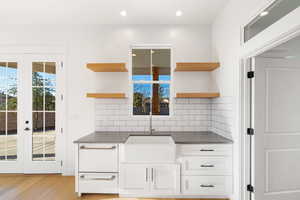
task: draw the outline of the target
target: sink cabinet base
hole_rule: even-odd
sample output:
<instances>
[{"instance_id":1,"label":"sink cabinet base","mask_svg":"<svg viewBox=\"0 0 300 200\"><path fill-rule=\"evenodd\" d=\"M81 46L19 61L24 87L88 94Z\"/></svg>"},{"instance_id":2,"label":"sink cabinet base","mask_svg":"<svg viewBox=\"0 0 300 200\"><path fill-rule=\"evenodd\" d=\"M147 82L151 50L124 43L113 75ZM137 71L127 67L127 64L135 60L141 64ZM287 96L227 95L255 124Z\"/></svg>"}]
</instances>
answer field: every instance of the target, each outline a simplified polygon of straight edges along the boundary
<instances>
[{"instance_id":1,"label":"sink cabinet base","mask_svg":"<svg viewBox=\"0 0 300 200\"><path fill-rule=\"evenodd\" d=\"M232 144L211 144L201 145L191 144L175 145L175 161L171 163L162 162L156 163L147 162L122 163L123 147L124 144L88 144L80 143L76 144L75 169L75 190L79 197L85 193L109 193L118 194L122 197L149 198L193 198L209 200L229 200L232 193ZM157 155L153 153L152 157ZM151 148L155 149L155 145Z\"/></svg>"}]
</instances>

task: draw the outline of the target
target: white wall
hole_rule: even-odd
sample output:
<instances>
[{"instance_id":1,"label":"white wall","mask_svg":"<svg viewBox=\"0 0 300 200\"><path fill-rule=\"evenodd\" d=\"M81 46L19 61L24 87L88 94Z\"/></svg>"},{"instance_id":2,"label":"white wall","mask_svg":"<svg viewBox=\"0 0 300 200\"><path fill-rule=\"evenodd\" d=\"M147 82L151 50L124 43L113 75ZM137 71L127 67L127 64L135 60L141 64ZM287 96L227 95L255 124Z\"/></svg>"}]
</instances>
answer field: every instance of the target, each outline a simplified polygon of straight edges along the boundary
<instances>
[{"instance_id":1,"label":"white wall","mask_svg":"<svg viewBox=\"0 0 300 200\"><path fill-rule=\"evenodd\" d=\"M171 44L173 48L173 62L211 61L211 30L210 26L150 25L146 26L138 25L120 25L110 26L106 26L1 26L0 39L0 44L33 45L64 45L66 48L66 55L67 81L66 90L67 112L67 134L65 147L66 153L66 161L64 165L64 172L69 174L73 173L74 165L74 150L72 142L80 137L85 135L95 130L95 125L94 100L85 98L86 92L101 91L105 91L104 83L110 81L111 92L128 92L128 77L123 74L115 74L104 75L94 73L85 68L86 62L128 62L130 45L135 44ZM175 76L176 84L181 85L182 89L187 88L191 90L197 91L201 82L197 81L197 76L194 80L194 86L189 84L189 80L183 75L179 74ZM207 86L211 85L208 81Z\"/></svg>"},{"instance_id":2,"label":"white wall","mask_svg":"<svg viewBox=\"0 0 300 200\"><path fill-rule=\"evenodd\" d=\"M265 49L270 47L272 42L278 38L283 36L290 30L295 30L299 25L300 7L280 20L252 39L245 45L241 45L241 27L247 23L250 18L257 14L259 10L260 10L270 2L270 0L231 0L220 14L216 18L212 26L212 39L213 43L212 50L212 59L220 61L221 67L214 74L214 78L219 88L221 95L225 97L233 97L233 125L231 130L234 141L234 171L239 172L240 168L240 146L243 141L240 141L241 134L245 134L244 132L240 132L239 128L241 122L239 118L240 101L240 61L243 56L250 55L256 51ZM235 173L234 184L235 184L234 199L239 200L243 198L240 195L240 187L243 180L239 173Z\"/></svg>"},{"instance_id":3,"label":"white wall","mask_svg":"<svg viewBox=\"0 0 300 200\"><path fill-rule=\"evenodd\" d=\"M214 74L215 81L216 81L222 96L228 98L232 97L233 105L233 123L231 127L232 136L234 141L234 172L239 172L240 168L239 161L240 163L240 151L239 147L240 143L239 138L238 110L239 92L239 66L241 51L241 30L240 28L246 19L250 17L255 9L257 9L257 5L261 3L262 0L231 0L222 12L218 16L215 20L212 27L212 38L213 44L212 48L213 50L212 55L214 59L219 60L221 66ZM240 188L241 178L239 173L234 173L234 200L240 200Z\"/></svg>"}]
</instances>

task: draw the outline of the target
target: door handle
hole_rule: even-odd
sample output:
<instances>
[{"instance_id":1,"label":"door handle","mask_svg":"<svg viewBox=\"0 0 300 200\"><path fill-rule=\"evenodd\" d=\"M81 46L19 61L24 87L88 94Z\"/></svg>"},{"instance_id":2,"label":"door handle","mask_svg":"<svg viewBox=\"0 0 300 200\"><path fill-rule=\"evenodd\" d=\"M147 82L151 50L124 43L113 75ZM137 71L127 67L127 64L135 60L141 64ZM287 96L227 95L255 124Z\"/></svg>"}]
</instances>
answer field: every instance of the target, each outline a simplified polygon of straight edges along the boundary
<instances>
[{"instance_id":1,"label":"door handle","mask_svg":"<svg viewBox=\"0 0 300 200\"><path fill-rule=\"evenodd\" d=\"M30 131L30 129L31 128L27 127L23 130L28 131Z\"/></svg>"}]
</instances>

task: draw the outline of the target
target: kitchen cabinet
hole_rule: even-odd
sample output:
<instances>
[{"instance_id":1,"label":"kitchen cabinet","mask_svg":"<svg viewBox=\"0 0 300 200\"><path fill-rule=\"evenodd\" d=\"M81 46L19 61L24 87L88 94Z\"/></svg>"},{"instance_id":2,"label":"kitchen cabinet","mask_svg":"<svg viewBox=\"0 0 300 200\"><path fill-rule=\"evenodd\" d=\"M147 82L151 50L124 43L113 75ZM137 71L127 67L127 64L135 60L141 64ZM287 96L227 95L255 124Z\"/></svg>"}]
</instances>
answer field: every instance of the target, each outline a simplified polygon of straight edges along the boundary
<instances>
[{"instance_id":1,"label":"kitchen cabinet","mask_svg":"<svg viewBox=\"0 0 300 200\"><path fill-rule=\"evenodd\" d=\"M155 195L161 195L165 194L170 195L179 194L180 190L180 168L179 164L121 164L120 169L120 194L136 194L143 195L141 194L150 195L148 194Z\"/></svg>"},{"instance_id":2,"label":"kitchen cabinet","mask_svg":"<svg viewBox=\"0 0 300 200\"><path fill-rule=\"evenodd\" d=\"M116 173L80 173L79 176L79 187L81 192L84 193L118 193L118 177Z\"/></svg>"},{"instance_id":3,"label":"kitchen cabinet","mask_svg":"<svg viewBox=\"0 0 300 200\"><path fill-rule=\"evenodd\" d=\"M181 164L182 168L181 173L181 191L183 195L230 195L232 192L232 144L185 144L183 145L178 145L178 157L177 161Z\"/></svg>"},{"instance_id":4,"label":"kitchen cabinet","mask_svg":"<svg viewBox=\"0 0 300 200\"><path fill-rule=\"evenodd\" d=\"M149 189L149 173L150 173L147 165L139 164L122 164L120 167L120 193L127 194L141 194L145 193L150 190Z\"/></svg>"},{"instance_id":5,"label":"kitchen cabinet","mask_svg":"<svg viewBox=\"0 0 300 200\"><path fill-rule=\"evenodd\" d=\"M79 147L79 171L82 172L118 172L118 145L116 144L80 144Z\"/></svg>"},{"instance_id":6,"label":"kitchen cabinet","mask_svg":"<svg viewBox=\"0 0 300 200\"><path fill-rule=\"evenodd\" d=\"M180 165L178 164L162 164L158 165L155 165L151 166L151 181L150 187L151 193L158 194L172 195L179 194L180 190Z\"/></svg>"},{"instance_id":7,"label":"kitchen cabinet","mask_svg":"<svg viewBox=\"0 0 300 200\"><path fill-rule=\"evenodd\" d=\"M181 182L182 188L182 193L185 195L227 195L232 193L232 180L231 176L182 176L182 184Z\"/></svg>"},{"instance_id":8,"label":"kitchen cabinet","mask_svg":"<svg viewBox=\"0 0 300 200\"><path fill-rule=\"evenodd\" d=\"M76 146L75 183L77 192L79 196L83 193L99 193L118 194L123 197L197 197L221 196L219 198L228 197L232 194L232 144L176 144L173 151L175 157L173 162L152 162L148 162L138 157L133 161L123 160L121 155L125 153L121 143L78 143ZM136 155L134 151L129 153ZM158 154L153 152L152 156Z\"/></svg>"},{"instance_id":9,"label":"kitchen cabinet","mask_svg":"<svg viewBox=\"0 0 300 200\"><path fill-rule=\"evenodd\" d=\"M80 143L76 145L76 153L75 157L76 161L75 170L75 189L79 197L83 193L107 193L118 194L119 190L119 152L118 144L104 144L84 143Z\"/></svg>"}]
</instances>

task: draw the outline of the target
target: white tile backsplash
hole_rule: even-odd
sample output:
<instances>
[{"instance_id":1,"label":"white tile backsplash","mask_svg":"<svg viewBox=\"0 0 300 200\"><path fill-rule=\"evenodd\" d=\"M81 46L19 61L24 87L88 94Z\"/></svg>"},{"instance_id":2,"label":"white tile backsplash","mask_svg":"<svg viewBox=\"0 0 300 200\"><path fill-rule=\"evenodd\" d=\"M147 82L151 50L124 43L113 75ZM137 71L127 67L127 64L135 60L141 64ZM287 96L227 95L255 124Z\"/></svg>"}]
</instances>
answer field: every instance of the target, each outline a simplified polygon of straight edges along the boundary
<instances>
[{"instance_id":1,"label":"white tile backsplash","mask_svg":"<svg viewBox=\"0 0 300 200\"><path fill-rule=\"evenodd\" d=\"M233 98L231 97L222 97L214 99L211 102L211 128L210 130L225 137L231 137L233 118Z\"/></svg>"},{"instance_id":2,"label":"white tile backsplash","mask_svg":"<svg viewBox=\"0 0 300 200\"><path fill-rule=\"evenodd\" d=\"M215 99L174 99L173 109L171 116L153 116L153 128L158 131L213 131L222 135L227 136L231 133L232 119L232 103L231 98L223 97ZM96 131L149 131L149 121L148 117L142 116L131 116L130 107L130 99L95 99L95 119Z\"/></svg>"}]
</instances>

